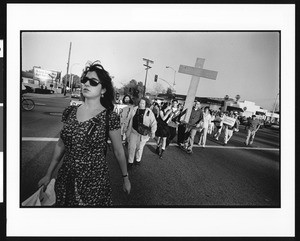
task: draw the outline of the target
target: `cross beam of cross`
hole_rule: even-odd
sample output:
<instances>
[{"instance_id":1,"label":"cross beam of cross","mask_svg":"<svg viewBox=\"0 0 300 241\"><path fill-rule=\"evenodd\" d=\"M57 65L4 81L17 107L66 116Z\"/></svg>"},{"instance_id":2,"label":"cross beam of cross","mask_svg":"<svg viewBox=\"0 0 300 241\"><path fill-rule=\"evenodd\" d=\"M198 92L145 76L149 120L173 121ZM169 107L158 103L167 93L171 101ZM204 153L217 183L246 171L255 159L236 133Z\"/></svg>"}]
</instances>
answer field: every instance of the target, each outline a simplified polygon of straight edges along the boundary
<instances>
[{"instance_id":1,"label":"cross beam of cross","mask_svg":"<svg viewBox=\"0 0 300 241\"><path fill-rule=\"evenodd\" d=\"M209 79L216 80L218 72L210 70L204 69L203 70L203 66L206 59L198 58L197 59L194 67L184 65L180 65L178 72L179 73L187 74L192 76L185 103L184 109L187 109L187 112L184 118L184 121L188 122L190 117L198 86L200 81L200 77L208 78Z\"/></svg>"}]
</instances>

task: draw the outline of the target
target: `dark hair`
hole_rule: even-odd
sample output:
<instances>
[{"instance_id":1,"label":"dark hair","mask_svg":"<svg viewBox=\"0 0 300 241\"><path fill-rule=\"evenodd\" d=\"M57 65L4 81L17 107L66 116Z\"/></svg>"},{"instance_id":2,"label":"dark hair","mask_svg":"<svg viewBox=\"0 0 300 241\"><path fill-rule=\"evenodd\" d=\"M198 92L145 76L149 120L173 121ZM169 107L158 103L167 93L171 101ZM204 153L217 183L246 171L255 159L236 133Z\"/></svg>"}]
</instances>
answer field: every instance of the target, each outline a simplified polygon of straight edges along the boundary
<instances>
[{"instance_id":1,"label":"dark hair","mask_svg":"<svg viewBox=\"0 0 300 241\"><path fill-rule=\"evenodd\" d=\"M173 99L172 102L173 104L173 102L177 102L178 104L178 100L177 99Z\"/></svg>"},{"instance_id":2,"label":"dark hair","mask_svg":"<svg viewBox=\"0 0 300 241\"><path fill-rule=\"evenodd\" d=\"M166 102L162 105L161 110L163 111L170 105L168 104L170 103Z\"/></svg>"},{"instance_id":3,"label":"dark hair","mask_svg":"<svg viewBox=\"0 0 300 241\"><path fill-rule=\"evenodd\" d=\"M125 94L122 100L123 105L125 101L125 99L127 97L129 97L129 104L133 105L133 101L130 95L126 94L126 95Z\"/></svg>"},{"instance_id":4,"label":"dark hair","mask_svg":"<svg viewBox=\"0 0 300 241\"><path fill-rule=\"evenodd\" d=\"M138 103L139 106L140 101L143 100L145 101L145 106L147 109L150 105L149 99L144 97L142 97L138 100L137 104Z\"/></svg>"},{"instance_id":5,"label":"dark hair","mask_svg":"<svg viewBox=\"0 0 300 241\"><path fill-rule=\"evenodd\" d=\"M115 95L111 77L110 78L109 74L103 67L100 63L100 61L95 61L86 66L85 69L82 74L81 79L85 77L86 76L88 72L92 72L94 71L97 75L98 79L99 79L103 89L104 87L106 90L101 99L100 97L100 103L107 109L111 111L114 109L114 97ZM86 99L82 95L83 100Z\"/></svg>"}]
</instances>

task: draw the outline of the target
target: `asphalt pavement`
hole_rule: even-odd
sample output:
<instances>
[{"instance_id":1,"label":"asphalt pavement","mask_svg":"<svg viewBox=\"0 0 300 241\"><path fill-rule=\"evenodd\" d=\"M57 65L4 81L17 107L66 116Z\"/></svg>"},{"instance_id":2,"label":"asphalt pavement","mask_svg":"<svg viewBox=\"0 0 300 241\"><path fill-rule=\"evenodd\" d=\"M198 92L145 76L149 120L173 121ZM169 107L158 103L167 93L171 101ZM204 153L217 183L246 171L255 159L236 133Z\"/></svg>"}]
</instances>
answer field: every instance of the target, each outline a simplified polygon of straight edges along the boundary
<instances>
[{"instance_id":1,"label":"asphalt pavement","mask_svg":"<svg viewBox=\"0 0 300 241\"><path fill-rule=\"evenodd\" d=\"M145 146L141 166L135 166L128 172L132 185L132 191L130 195L123 194L121 172L112 150L108 150L107 159L110 170L111 181L113 192L113 200L115 207L132 207L136 208L153 207L157 208L164 207L178 207L183 208L200 207L280 207L280 131L266 128L258 130L253 146L245 146L246 131L241 127L239 132L236 133L225 147L221 140L217 141L209 136L205 148L195 146L192 154L187 154L176 145L176 138L164 153L163 159L159 159L155 151L155 140L151 139ZM70 98L58 93L59 96L29 95L38 104L32 112L22 111L22 129L21 176L20 202L24 200L36 191L38 181L45 173L51 160L55 143L58 138L61 127L61 112L69 104ZM195 142L200 138L196 135ZM128 150L124 145L126 155Z\"/></svg>"}]
</instances>

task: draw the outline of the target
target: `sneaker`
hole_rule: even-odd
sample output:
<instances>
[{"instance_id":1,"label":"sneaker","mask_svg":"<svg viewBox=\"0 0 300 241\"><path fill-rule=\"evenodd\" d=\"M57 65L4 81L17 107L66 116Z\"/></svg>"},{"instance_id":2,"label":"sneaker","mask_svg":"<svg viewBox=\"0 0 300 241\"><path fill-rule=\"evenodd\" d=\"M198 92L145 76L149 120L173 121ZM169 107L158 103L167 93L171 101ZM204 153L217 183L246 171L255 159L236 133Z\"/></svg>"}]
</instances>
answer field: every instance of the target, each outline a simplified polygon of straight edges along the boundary
<instances>
[{"instance_id":1,"label":"sneaker","mask_svg":"<svg viewBox=\"0 0 300 241\"><path fill-rule=\"evenodd\" d=\"M205 144L203 144L202 147L205 148Z\"/></svg>"},{"instance_id":2,"label":"sneaker","mask_svg":"<svg viewBox=\"0 0 300 241\"><path fill-rule=\"evenodd\" d=\"M131 169L133 167L133 163L128 163L127 166L128 169Z\"/></svg>"},{"instance_id":3,"label":"sneaker","mask_svg":"<svg viewBox=\"0 0 300 241\"><path fill-rule=\"evenodd\" d=\"M215 140L219 140L217 136L215 139Z\"/></svg>"},{"instance_id":4,"label":"sneaker","mask_svg":"<svg viewBox=\"0 0 300 241\"><path fill-rule=\"evenodd\" d=\"M202 147L200 146L202 146L200 142L199 141L198 146Z\"/></svg>"},{"instance_id":5,"label":"sneaker","mask_svg":"<svg viewBox=\"0 0 300 241\"><path fill-rule=\"evenodd\" d=\"M139 161L135 161L134 165L135 164L136 165L140 165L142 163Z\"/></svg>"},{"instance_id":6,"label":"sneaker","mask_svg":"<svg viewBox=\"0 0 300 241\"><path fill-rule=\"evenodd\" d=\"M188 149L185 151L189 154L192 154L192 150Z\"/></svg>"}]
</instances>

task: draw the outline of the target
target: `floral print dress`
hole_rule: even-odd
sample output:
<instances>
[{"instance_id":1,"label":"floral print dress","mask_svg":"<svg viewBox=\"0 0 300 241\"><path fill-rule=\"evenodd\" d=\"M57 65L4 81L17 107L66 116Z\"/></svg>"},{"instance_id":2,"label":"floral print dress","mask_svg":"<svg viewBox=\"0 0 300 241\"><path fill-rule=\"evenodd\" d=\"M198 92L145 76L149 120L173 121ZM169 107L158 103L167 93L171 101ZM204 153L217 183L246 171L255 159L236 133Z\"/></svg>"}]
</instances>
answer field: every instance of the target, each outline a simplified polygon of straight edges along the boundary
<instances>
[{"instance_id":1,"label":"floral print dress","mask_svg":"<svg viewBox=\"0 0 300 241\"><path fill-rule=\"evenodd\" d=\"M113 130L120 129L120 119L117 113L111 112L106 116L107 110L104 110L94 117L88 120L81 122L78 121L76 116L78 107L70 106L64 110L62 117L62 121L64 125L60 135L65 147L65 153L62 165L59 170L55 184L56 202L55 206L112 206L112 201L111 196L112 192L110 184L109 171L106 159L106 122L106 118L109 117L109 130Z\"/></svg>"}]
</instances>

